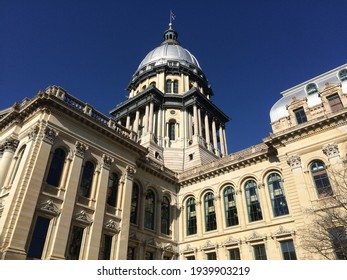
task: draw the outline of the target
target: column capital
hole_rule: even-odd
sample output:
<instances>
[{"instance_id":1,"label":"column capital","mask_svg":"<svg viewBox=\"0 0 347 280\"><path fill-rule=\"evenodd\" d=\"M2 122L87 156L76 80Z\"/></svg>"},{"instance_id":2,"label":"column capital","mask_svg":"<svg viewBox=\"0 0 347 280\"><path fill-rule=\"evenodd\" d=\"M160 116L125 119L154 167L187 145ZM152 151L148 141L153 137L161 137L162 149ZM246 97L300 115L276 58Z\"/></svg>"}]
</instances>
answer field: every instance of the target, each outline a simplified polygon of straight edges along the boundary
<instances>
[{"instance_id":1,"label":"column capital","mask_svg":"<svg viewBox=\"0 0 347 280\"><path fill-rule=\"evenodd\" d=\"M11 137L7 137L4 142L0 145L0 150L5 151L10 151L15 152L16 148L17 149L19 142L18 140L10 136Z\"/></svg>"},{"instance_id":2,"label":"column capital","mask_svg":"<svg viewBox=\"0 0 347 280\"><path fill-rule=\"evenodd\" d=\"M39 126L37 125L33 127L32 127L29 132L28 134L29 140L34 140L38 134L39 132Z\"/></svg>"},{"instance_id":3,"label":"column capital","mask_svg":"<svg viewBox=\"0 0 347 280\"><path fill-rule=\"evenodd\" d=\"M113 158L105 154L101 157L103 158L103 162L102 167L109 170L114 160Z\"/></svg>"},{"instance_id":4,"label":"column capital","mask_svg":"<svg viewBox=\"0 0 347 280\"><path fill-rule=\"evenodd\" d=\"M76 141L75 146L76 147L75 151L75 155L80 157L84 157L85 152L88 150L88 146L78 141Z\"/></svg>"},{"instance_id":5,"label":"column capital","mask_svg":"<svg viewBox=\"0 0 347 280\"><path fill-rule=\"evenodd\" d=\"M44 141L47 143L52 145L54 143L55 139L58 134L58 133L55 129L48 127L46 127L44 131L43 140Z\"/></svg>"},{"instance_id":6,"label":"column capital","mask_svg":"<svg viewBox=\"0 0 347 280\"><path fill-rule=\"evenodd\" d=\"M128 166L126 168L126 175L127 179L132 180L134 179L134 176L136 172L136 169L134 167Z\"/></svg>"},{"instance_id":7,"label":"column capital","mask_svg":"<svg viewBox=\"0 0 347 280\"><path fill-rule=\"evenodd\" d=\"M296 168L301 167L301 159L299 155L292 155L294 156L287 157L287 162L289 166L290 164L290 166L292 170Z\"/></svg>"},{"instance_id":8,"label":"column capital","mask_svg":"<svg viewBox=\"0 0 347 280\"><path fill-rule=\"evenodd\" d=\"M338 145L335 143L330 143L332 144L328 144L323 147L323 149L322 149L324 154L329 158L331 158L339 156L339 152Z\"/></svg>"}]
</instances>

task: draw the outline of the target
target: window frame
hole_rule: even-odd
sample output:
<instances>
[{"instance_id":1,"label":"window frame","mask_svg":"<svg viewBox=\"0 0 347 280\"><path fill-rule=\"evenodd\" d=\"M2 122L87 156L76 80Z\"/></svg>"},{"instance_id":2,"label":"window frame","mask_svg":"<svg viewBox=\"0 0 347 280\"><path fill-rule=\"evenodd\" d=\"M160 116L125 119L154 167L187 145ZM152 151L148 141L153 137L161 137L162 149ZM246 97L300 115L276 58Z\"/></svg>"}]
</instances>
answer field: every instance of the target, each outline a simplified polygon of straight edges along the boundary
<instances>
[{"instance_id":1,"label":"window frame","mask_svg":"<svg viewBox=\"0 0 347 280\"><path fill-rule=\"evenodd\" d=\"M148 189L146 193L144 206L145 206L144 210L145 214L144 221L144 226L146 229L153 230L155 229L155 214L156 200L155 202L156 196L153 190L152 189ZM150 201L151 199L151 203Z\"/></svg>"},{"instance_id":2,"label":"window frame","mask_svg":"<svg viewBox=\"0 0 347 280\"><path fill-rule=\"evenodd\" d=\"M284 189L283 183L282 176L276 172L272 172L268 175L266 180L269 192L272 209L273 216L276 217L287 215L289 214L289 210L288 205L285 194ZM270 182L271 177L276 176L278 177L274 180ZM278 183L278 188L274 189L274 183ZM278 194L275 193L277 192Z\"/></svg>"},{"instance_id":3,"label":"window frame","mask_svg":"<svg viewBox=\"0 0 347 280\"><path fill-rule=\"evenodd\" d=\"M298 125L301 124L308 122L307 117L304 107L300 107L293 110L293 111L296 121Z\"/></svg>"},{"instance_id":4,"label":"window frame","mask_svg":"<svg viewBox=\"0 0 347 280\"><path fill-rule=\"evenodd\" d=\"M223 192L224 210L226 227L230 227L234 226L239 225L239 221L237 208L235 195L235 190L233 186L232 185L228 185L224 187Z\"/></svg>"},{"instance_id":5,"label":"window frame","mask_svg":"<svg viewBox=\"0 0 347 280\"><path fill-rule=\"evenodd\" d=\"M285 240L279 241L282 255L282 259L285 260L297 260L296 250L295 249L294 242L292 239L289 239ZM292 248L294 250L291 250L291 246ZM285 252L284 249L287 249ZM290 243L290 244L287 243L291 242ZM283 247L286 246L286 248Z\"/></svg>"},{"instance_id":6,"label":"window frame","mask_svg":"<svg viewBox=\"0 0 347 280\"><path fill-rule=\"evenodd\" d=\"M258 191L258 187L256 181L253 179L248 179L244 184L245 196L248 214L248 218L249 222L254 222L263 220L262 208L260 203ZM254 193L250 194L251 190L254 190Z\"/></svg>"},{"instance_id":7,"label":"window frame","mask_svg":"<svg viewBox=\"0 0 347 280\"><path fill-rule=\"evenodd\" d=\"M217 226L216 209L214 195L212 191L208 191L204 196L204 204L205 230L206 232L210 231L217 230Z\"/></svg>"},{"instance_id":8,"label":"window frame","mask_svg":"<svg viewBox=\"0 0 347 280\"><path fill-rule=\"evenodd\" d=\"M197 220L196 203L196 199L193 197L188 197L185 204L186 206L186 235L188 236L192 235L197 234Z\"/></svg>"},{"instance_id":9,"label":"window frame","mask_svg":"<svg viewBox=\"0 0 347 280\"><path fill-rule=\"evenodd\" d=\"M333 191L332 187L326 167L325 163L321 160L314 160L310 163L309 168L310 172L313 183L314 184L317 196L319 199L329 197L333 195ZM328 182L328 185L320 186L319 185L325 183L323 182ZM319 165L317 164L321 164L321 166L313 167L315 165ZM328 190L327 194L325 196L326 189ZM317 171L312 169L317 168Z\"/></svg>"}]
</instances>

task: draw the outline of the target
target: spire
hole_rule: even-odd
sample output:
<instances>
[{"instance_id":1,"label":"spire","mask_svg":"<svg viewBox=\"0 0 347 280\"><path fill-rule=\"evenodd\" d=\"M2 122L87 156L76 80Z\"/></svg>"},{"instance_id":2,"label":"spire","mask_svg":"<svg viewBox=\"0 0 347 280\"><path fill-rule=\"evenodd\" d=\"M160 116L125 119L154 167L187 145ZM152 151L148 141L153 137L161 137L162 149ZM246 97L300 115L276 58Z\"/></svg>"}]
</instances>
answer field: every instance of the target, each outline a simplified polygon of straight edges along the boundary
<instances>
[{"instance_id":1,"label":"spire","mask_svg":"<svg viewBox=\"0 0 347 280\"><path fill-rule=\"evenodd\" d=\"M176 17L172 11L171 9L170 11L170 16L169 25L169 29L164 32L164 40L162 43L162 44L166 44L179 45L179 42L177 41L178 35L176 31L172 28L172 21L175 20Z\"/></svg>"}]
</instances>

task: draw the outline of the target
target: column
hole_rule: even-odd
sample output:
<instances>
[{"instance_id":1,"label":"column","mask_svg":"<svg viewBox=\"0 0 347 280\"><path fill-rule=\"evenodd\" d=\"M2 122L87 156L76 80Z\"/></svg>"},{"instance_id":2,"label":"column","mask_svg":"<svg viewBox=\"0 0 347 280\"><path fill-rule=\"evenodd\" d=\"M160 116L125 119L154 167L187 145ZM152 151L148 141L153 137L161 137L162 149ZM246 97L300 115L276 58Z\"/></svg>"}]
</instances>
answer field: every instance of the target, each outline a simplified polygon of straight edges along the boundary
<instances>
[{"instance_id":1,"label":"column","mask_svg":"<svg viewBox=\"0 0 347 280\"><path fill-rule=\"evenodd\" d=\"M147 104L145 109L144 124L144 134L147 134L148 130L148 126L149 114L149 104Z\"/></svg>"},{"instance_id":2,"label":"column","mask_svg":"<svg viewBox=\"0 0 347 280\"><path fill-rule=\"evenodd\" d=\"M123 198L121 206L122 212L120 226L121 229L118 236L116 248L116 253L115 258L121 260L126 260L127 257L128 243L130 224L131 201L132 195L132 189L135 170L133 167L127 166L126 171L124 178Z\"/></svg>"},{"instance_id":3,"label":"column","mask_svg":"<svg viewBox=\"0 0 347 280\"><path fill-rule=\"evenodd\" d=\"M26 178L27 174L22 174L21 176L17 176L13 182L12 187L18 189L16 201L12 207L12 211L17 214L10 217L14 220L9 221L10 228L14 226L13 230L8 230L9 234L6 238L10 238L8 252L14 251L15 257L20 252L21 256L25 252L28 238L30 231L31 225L36 209L39 195L41 190L41 186L43 181L52 145L56 137L57 133L54 129L47 127L42 127L43 131L43 139L40 138L32 143L32 149L30 153L34 158L28 158L25 165L24 160L21 161L21 166L23 163L25 167L25 172L29 172L31 176L27 181L20 179ZM17 184L22 180L22 185ZM18 193L22 193L21 197Z\"/></svg>"},{"instance_id":4,"label":"column","mask_svg":"<svg viewBox=\"0 0 347 280\"><path fill-rule=\"evenodd\" d=\"M157 118L157 132L158 144L161 145L163 144L161 144L162 138L162 109L160 108L158 109Z\"/></svg>"},{"instance_id":5,"label":"column","mask_svg":"<svg viewBox=\"0 0 347 280\"><path fill-rule=\"evenodd\" d=\"M199 135L200 137L204 136L202 134L202 123L201 114L201 110L202 109L198 108L198 123L199 131Z\"/></svg>"},{"instance_id":6,"label":"column","mask_svg":"<svg viewBox=\"0 0 347 280\"><path fill-rule=\"evenodd\" d=\"M68 175L67 182L67 186L62 207L61 212L56 222L53 234L51 239L52 241L50 250L48 254L49 259L65 259L65 250L67 245L69 234L70 226L73 216L75 201L76 196L79 184L79 175L81 172L84 155L85 151L89 148L86 145L80 142L76 141L76 144L74 154L74 158L72 162L70 171Z\"/></svg>"},{"instance_id":7,"label":"column","mask_svg":"<svg viewBox=\"0 0 347 280\"><path fill-rule=\"evenodd\" d=\"M0 160L0 189L1 189L5 180L5 178L8 173L10 165L13 159L13 157L19 143L19 141L9 136L1 146L0 149L4 150L3 151L3 154Z\"/></svg>"},{"instance_id":8,"label":"column","mask_svg":"<svg viewBox=\"0 0 347 280\"><path fill-rule=\"evenodd\" d=\"M130 115L127 115L126 120L126 128L129 129L130 129Z\"/></svg>"},{"instance_id":9,"label":"column","mask_svg":"<svg viewBox=\"0 0 347 280\"><path fill-rule=\"evenodd\" d=\"M224 140L223 129L222 124L220 124L219 131L220 142L221 152L222 156L225 156L225 145Z\"/></svg>"},{"instance_id":10,"label":"column","mask_svg":"<svg viewBox=\"0 0 347 280\"><path fill-rule=\"evenodd\" d=\"M193 111L194 125L193 123L194 127L194 135L198 135L198 119L197 106L195 103L193 106Z\"/></svg>"},{"instance_id":11,"label":"column","mask_svg":"<svg viewBox=\"0 0 347 280\"><path fill-rule=\"evenodd\" d=\"M138 133L139 123L139 118L140 114L139 110L137 110L135 115L135 119L133 125L133 131L137 133Z\"/></svg>"},{"instance_id":12,"label":"column","mask_svg":"<svg viewBox=\"0 0 347 280\"><path fill-rule=\"evenodd\" d=\"M206 112L205 117L205 136L208 149L211 151L211 146L210 133L209 122L208 115Z\"/></svg>"},{"instance_id":13,"label":"column","mask_svg":"<svg viewBox=\"0 0 347 280\"><path fill-rule=\"evenodd\" d=\"M153 131L153 114L154 106L153 101L151 101L149 107L149 123L148 132L152 133Z\"/></svg>"},{"instance_id":14,"label":"column","mask_svg":"<svg viewBox=\"0 0 347 280\"><path fill-rule=\"evenodd\" d=\"M105 208L107 196L107 188L108 184L110 167L113 161L114 160L110 157L104 154L103 159L103 164L101 165L100 172L97 184L97 190L95 194L95 211L93 221L93 223L90 228L88 252L86 254L86 259L91 260L96 260L99 258L99 254L100 244L103 232L104 224L104 220Z\"/></svg>"},{"instance_id":15,"label":"column","mask_svg":"<svg viewBox=\"0 0 347 280\"><path fill-rule=\"evenodd\" d=\"M228 155L227 143L226 136L226 130L224 126L223 131L224 144L225 148L225 154Z\"/></svg>"},{"instance_id":16,"label":"column","mask_svg":"<svg viewBox=\"0 0 347 280\"><path fill-rule=\"evenodd\" d=\"M217 156L218 154L218 147L217 140L216 125L215 119L213 119L212 122L212 128L213 144L214 152Z\"/></svg>"}]
</instances>

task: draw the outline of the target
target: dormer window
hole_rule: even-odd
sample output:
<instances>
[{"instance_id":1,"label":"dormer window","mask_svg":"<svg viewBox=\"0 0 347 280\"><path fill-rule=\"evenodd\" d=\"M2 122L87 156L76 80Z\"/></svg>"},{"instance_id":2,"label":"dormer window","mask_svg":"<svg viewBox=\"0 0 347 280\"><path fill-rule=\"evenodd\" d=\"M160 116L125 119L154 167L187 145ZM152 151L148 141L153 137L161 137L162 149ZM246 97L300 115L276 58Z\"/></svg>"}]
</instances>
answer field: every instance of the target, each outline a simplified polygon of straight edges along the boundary
<instances>
[{"instance_id":1,"label":"dormer window","mask_svg":"<svg viewBox=\"0 0 347 280\"><path fill-rule=\"evenodd\" d=\"M313 94L318 92L318 88L316 84L315 83L311 83L307 85L306 88L306 93L309 95Z\"/></svg>"},{"instance_id":2,"label":"dormer window","mask_svg":"<svg viewBox=\"0 0 347 280\"><path fill-rule=\"evenodd\" d=\"M347 79L347 69L343 69L339 71L338 76L340 80L341 81L346 81Z\"/></svg>"},{"instance_id":3,"label":"dormer window","mask_svg":"<svg viewBox=\"0 0 347 280\"><path fill-rule=\"evenodd\" d=\"M305 111L303 107L301 107L293 111L294 112L297 123L298 124L304 123L307 122L307 117Z\"/></svg>"}]
</instances>

